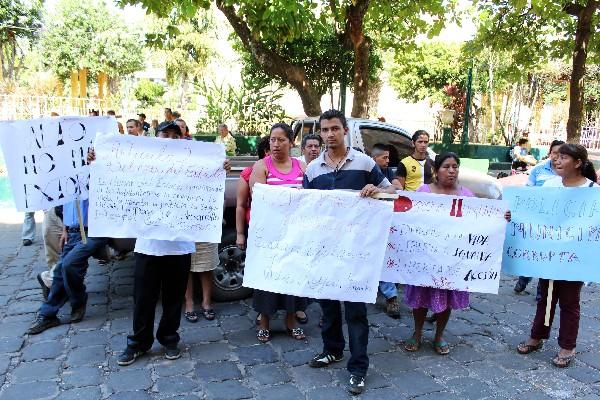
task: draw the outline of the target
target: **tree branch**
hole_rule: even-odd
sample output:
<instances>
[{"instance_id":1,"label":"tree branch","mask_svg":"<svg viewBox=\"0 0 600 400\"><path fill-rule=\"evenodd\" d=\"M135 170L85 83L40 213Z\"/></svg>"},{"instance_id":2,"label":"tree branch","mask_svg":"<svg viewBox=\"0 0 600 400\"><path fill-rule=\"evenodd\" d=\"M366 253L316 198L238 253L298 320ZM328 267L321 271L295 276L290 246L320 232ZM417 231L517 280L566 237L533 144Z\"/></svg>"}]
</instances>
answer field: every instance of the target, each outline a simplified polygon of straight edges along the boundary
<instances>
[{"instance_id":1,"label":"tree branch","mask_svg":"<svg viewBox=\"0 0 600 400\"><path fill-rule=\"evenodd\" d=\"M583 9L585 7L581 5L576 3L566 3L563 7L563 11L572 16L578 17Z\"/></svg>"},{"instance_id":2,"label":"tree branch","mask_svg":"<svg viewBox=\"0 0 600 400\"><path fill-rule=\"evenodd\" d=\"M262 66L267 73L277 76L289 84L297 90L302 100L305 112L309 115L317 115L321 113L320 102L321 94L317 93L312 84L307 78L305 70L301 67L288 61L277 53L265 47L260 41L255 38L246 22L241 19L237 14L233 6L227 5L221 0L216 1L217 8L225 15L233 29L242 42L245 48L252 56L258 64Z\"/></svg>"}]
</instances>

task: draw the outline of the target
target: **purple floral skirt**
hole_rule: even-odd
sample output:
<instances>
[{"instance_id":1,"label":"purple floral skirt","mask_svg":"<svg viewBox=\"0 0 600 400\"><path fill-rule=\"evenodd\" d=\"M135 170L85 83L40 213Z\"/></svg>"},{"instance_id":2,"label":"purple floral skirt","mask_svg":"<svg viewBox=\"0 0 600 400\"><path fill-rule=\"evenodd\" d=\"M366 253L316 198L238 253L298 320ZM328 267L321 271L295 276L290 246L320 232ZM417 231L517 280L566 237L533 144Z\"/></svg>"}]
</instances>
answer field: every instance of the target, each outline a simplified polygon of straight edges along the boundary
<instances>
[{"instance_id":1,"label":"purple floral skirt","mask_svg":"<svg viewBox=\"0 0 600 400\"><path fill-rule=\"evenodd\" d=\"M409 285L405 285L405 303L412 308L427 308L436 314L444 311L447 309L463 309L469 307L469 293L462 291L439 289Z\"/></svg>"}]
</instances>

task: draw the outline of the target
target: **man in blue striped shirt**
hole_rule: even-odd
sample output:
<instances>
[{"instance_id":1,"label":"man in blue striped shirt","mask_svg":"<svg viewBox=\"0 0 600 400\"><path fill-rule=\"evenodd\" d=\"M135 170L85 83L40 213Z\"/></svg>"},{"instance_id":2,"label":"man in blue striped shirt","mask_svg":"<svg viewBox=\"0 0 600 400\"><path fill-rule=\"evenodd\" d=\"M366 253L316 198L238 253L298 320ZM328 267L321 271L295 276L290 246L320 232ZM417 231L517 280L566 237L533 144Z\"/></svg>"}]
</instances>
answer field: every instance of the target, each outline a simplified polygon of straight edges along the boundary
<instances>
[{"instance_id":1,"label":"man in blue striped shirt","mask_svg":"<svg viewBox=\"0 0 600 400\"><path fill-rule=\"evenodd\" d=\"M345 140L348 130L346 118L339 110L329 110L322 114L319 119L321 136L328 149L308 165L305 174L303 188L324 190L345 189L360 190L360 196L367 197L380 192L395 193L395 189L381 171L373 159L362 153L347 146ZM348 327L349 343L351 356L346 367L350 373L349 391L355 395L364 392L364 380L369 364L367 352L369 327L365 303L344 301L345 317ZM342 360L345 342L342 330L342 322L341 303L336 300L319 300L323 313L322 337L323 343L323 352L315 356L308 364L314 368L320 368Z\"/></svg>"}]
</instances>

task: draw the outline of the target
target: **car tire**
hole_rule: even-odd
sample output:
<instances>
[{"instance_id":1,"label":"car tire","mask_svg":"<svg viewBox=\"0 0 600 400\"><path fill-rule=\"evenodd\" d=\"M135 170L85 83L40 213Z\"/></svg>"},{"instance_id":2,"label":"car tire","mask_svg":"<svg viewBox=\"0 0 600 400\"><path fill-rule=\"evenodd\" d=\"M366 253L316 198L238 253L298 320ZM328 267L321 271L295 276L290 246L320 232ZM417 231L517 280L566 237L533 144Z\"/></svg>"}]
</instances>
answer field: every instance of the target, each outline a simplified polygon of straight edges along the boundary
<instances>
[{"instance_id":1,"label":"car tire","mask_svg":"<svg viewBox=\"0 0 600 400\"><path fill-rule=\"evenodd\" d=\"M236 234L235 230L229 230L224 232L221 243L219 245L219 264L213 272L213 279L212 298L216 301L234 301L249 298L252 294L254 290L242 286L245 261L245 251L239 249L236 245Z\"/></svg>"}]
</instances>

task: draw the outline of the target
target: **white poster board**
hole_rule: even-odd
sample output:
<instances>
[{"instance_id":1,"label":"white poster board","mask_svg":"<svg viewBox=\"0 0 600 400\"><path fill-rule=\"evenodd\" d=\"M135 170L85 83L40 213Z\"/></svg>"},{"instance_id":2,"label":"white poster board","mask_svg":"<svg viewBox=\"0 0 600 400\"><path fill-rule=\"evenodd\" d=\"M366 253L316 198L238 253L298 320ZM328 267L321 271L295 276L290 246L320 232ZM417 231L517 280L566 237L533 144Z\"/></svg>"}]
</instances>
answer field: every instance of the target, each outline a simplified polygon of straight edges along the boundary
<instances>
[{"instance_id":1,"label":"white poster board","mask_svg":"<svg viewBox=\"0 0 600 400\"><path fill-rule=\"evenodd\" d=\"M222 220L226 173L222 166L226 156L221 145L190 140L179 140L126 135L111 136L99 135L95 143L96 159L91 165L89 224L89 235L93 237L136 238L220 243L221 239Z\"/></svg>"},{"instance_id":2,"label":"white poster board","mask_svg":"<svg viewBox=\"0 0 600 400\"><path fill-rule=\"evenodd\" d=\"M508 207L504 201L464 197L458 197L426 193L402 192L399 199L394 202L394 214L382 272L381 281L396 282L411 285L473 292L498 293L504 236L506 225L504 214Z\"/></svg>"},{"instance_id":3,"label":"white poster board","mask_svg":"<svg viewBox=\"0 0 600 400\"><path fill-rule=\"evenodd\" d=\"M32 211L43 210L75 200L88 198L89 178L89 168L86 160L88 151L97 133L118 133L116 120L111 117L51 117L20 121L0 121L0 142L4 155L16 207L20 211Z\"/></svg>"},{"instance_id":4,"label":"white poster board","mask_svg":"<svg viewBox=\"0 0 600 400\"><path fill-rule=\"evenodd\" d=\"M278 293L314 298L374 303L376 299L379 281L392 215L392 203L359 197L358 193L339 191L302 190L257 184L253 188L252 207L243 285L247 287Z\"/></svg>"}]
</instances>

